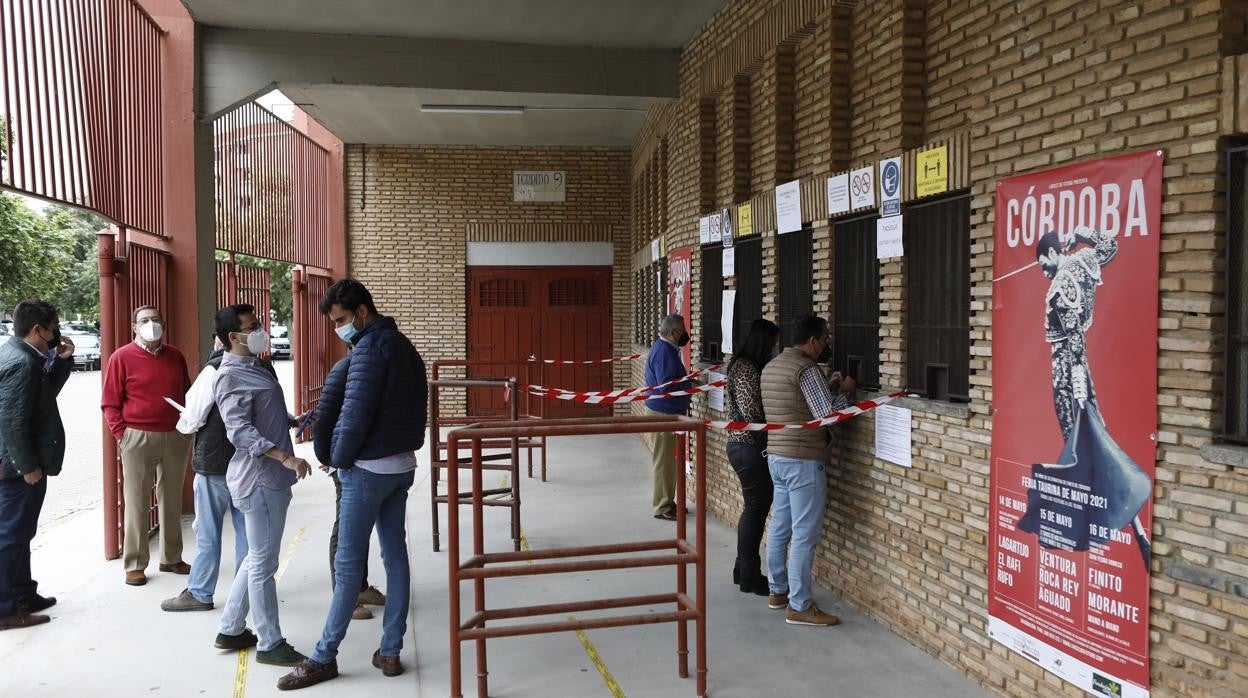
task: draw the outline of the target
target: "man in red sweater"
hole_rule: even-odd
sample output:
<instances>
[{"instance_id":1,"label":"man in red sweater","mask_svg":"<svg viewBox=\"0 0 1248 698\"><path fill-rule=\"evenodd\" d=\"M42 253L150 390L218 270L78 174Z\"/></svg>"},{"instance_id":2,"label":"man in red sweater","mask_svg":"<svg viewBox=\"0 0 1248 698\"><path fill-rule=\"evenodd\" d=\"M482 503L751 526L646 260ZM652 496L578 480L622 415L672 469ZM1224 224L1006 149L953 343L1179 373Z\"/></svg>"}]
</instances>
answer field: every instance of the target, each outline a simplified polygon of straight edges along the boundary
<instances>
[{"instance_id":1,"label":"man in red sweater","mask_svg":"<svg viewBox=\"0 0 1248 698\"><path fill-rule=\"evenodd\" d=\"M146 584L145 571L149 561L148 527L149 495L156 479L161 539L160 571L188 575L191 567L182 560L181 501L192 438L175 430L180 414L164 398L183 404L190 382L184 357L175 347L162 343L164 328L160 310L144 305L133 312L134 342L118 348L110 358L104 379L101 406L113 436L118 440L122 463L125 512L123 550L126 584L136 586Z\"/></svg>"}]
</instances>

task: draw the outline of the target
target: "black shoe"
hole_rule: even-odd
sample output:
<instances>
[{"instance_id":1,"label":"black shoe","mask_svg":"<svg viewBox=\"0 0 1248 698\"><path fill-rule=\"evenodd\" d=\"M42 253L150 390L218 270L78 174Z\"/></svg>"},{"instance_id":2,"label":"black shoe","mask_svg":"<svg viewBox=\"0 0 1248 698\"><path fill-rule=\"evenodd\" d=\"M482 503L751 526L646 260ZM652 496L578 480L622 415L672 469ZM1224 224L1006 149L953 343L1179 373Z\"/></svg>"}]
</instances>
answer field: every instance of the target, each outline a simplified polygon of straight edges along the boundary
<instances>
[{"instance_id":1,"label":"black shoe","mask_svg":"<svg viewBox=\"0 0 1248 698\"><path fill-rule=\"evenodd\" d=\"M746 593L751 593L760 596L766 596L770 595L770 590L768 582L764 577L751 580L744 580L738 585L741 592Z\"/></svg>"},{"instance_id":2,"label":"black shoe","mask_svg":"<svg viewBox=\"0 0 1248 698\"><path fill-rule=\"evenodd\" d=\"M295 667L307 660L306 656L296 650L284 640L271 650L257 651L256 656L257 662L265 664ZM334 671L336 676L336 663L333 663Z\"/></svg>"},{"instance_id":3,"label":"black shoe","mask_svg":"<svg viewBox=\"0 0 1248 698\"><path fill-rule=\"evenodd\" d=\"M18 604L18 611L27 614L34 614L56 605L57 601L56 597L44 597L38 594L36 594L25 601Z\"/></svg>"},{"instance_id":4,"label":"black shoe","mask_svg":"<svg viewBox=\"0 0 1248 698\"><path fill-rule=\"evenodd\" d=\"M254 647L258 644L258 639L254 633L248 629L245 629L237 635L228 635L220 632L216 637L214 645L217 649L228 650L239 650Z\"/></svg>"}]
</instances>

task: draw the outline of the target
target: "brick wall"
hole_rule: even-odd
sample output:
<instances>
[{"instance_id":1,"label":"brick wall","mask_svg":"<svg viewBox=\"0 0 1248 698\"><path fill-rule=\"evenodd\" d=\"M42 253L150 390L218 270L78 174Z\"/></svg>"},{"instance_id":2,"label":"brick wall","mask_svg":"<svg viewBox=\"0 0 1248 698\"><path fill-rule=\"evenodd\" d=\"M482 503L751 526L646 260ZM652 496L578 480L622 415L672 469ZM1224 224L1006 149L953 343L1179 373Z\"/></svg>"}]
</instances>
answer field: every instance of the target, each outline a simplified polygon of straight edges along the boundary
<instances>
[{"instance_id":1,"label":"brick wall","mask_svg":"<svg viewBox=\"0 0 1248 698\"><path fill-rule=\"evenodd\" d=\"M630 280L629 151L618 149L588 148L502 148L367 146L352 145L347 147L347 217L349 271L369 287L381 312L394 316L426 361L466 357L466 230L472 224L505 223L514 226L535 225L531 232L519 232L515 242L548 241L551 227L611 227L615 261L613 289L616 353L627 353L631 329L632 287ZM513 203L512 171L517 170L563 170L568 174L565 203ZM626 381L626 368L618 368L616 382ZM451 400L452 410L462 401Z\"/></svg>"},{"instance_id":2,"label":"brick wall","mask_svg":"<svg viewBox=\"0 0 1248 698\"><path fill-rule=\"evenodd\" d=\"M1165 148L1159 358L1158 434L1151 608L1153 688L1156 695L1219 696L1242 694L1248 677L1248 472L1243 451L1214 447L1220 425L1224 303L1225 195L1220 150L1223 137L1243 131L1248 62L1225 57L1247 51L1248 4L1240 0L1103 1L881 0L854 3L829 0L738 0L721 11L684 49L681 99L653 114L669 150L667 199L650 204L665 210L667 247L697 246L697 218L703 211L754 200L756 228L764 235L764 313L776 318L774 221L759 208L784 166L775 144L793 142L792 167L819 193L823 177L950 138L967 144L954 155L971 198L971 403L960 407L914 400L914 468L904 469L873 459L873 419L864 417L842 431L840 464L831 469L825 538L817 550L817 578L882 623L1001 695L1079 695L1077 690L988 639L986 570L992 391L991 281L994 186L999 177L1149 148ZM905 385L906 259L881 263L881 378L887 389ZM708 489L713 513L734 525L741 509L738 486L718 434L711 436ZM833 314L830 230L819 203L807 201L803 218L815 224L815 309ZM698 104L713 99L715 155L709 186L701 174ZM650 148L658 130L650 127L638 137L633 156ZM692 328L696 348L700 316L695 270ZM749 125L734 122L732 109L748 100ZM793 70L792 104L784 93L786 59ZM733 144L749 153L749 162L734 166ZM751 191L734 191L733 182L743 171ZM633 367L632 384L641 384L640 366ZM728 130L747 131L748 145ZM702 206L705 190L717 199Z\"/></svg>"}]
</instances>

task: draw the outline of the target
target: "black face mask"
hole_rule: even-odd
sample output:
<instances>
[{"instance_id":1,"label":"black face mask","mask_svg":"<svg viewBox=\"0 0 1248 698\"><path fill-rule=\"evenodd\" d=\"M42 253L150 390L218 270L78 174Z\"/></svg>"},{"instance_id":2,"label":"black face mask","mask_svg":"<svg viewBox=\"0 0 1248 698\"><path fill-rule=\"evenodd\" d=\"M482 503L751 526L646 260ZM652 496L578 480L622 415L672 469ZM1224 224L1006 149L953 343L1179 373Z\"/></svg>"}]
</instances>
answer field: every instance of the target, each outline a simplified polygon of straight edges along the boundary
<instances>
[{"instance_id":1,"label":"black face mask","mask_svg":"<svg viewBox=\"0 0 1248 698\"><path fill-rule=\"evenodd\" d=\"M683 347L687 345L690 341L690 335L686 332L682 332L681 336L678 338L677 343L678 347Z\"/></svg>"},{"instance_id":2,"label":"black face mask","mask_svg":"<svg viewBox=\"0 0 1248 698\"><path fill-rule=\"evenodd\" d=\"M829 345L825 345L825 347L820 353L817 359L817 363L826 363L832 360L833 356L833 353Z\"/></svg>"}]
</instances>

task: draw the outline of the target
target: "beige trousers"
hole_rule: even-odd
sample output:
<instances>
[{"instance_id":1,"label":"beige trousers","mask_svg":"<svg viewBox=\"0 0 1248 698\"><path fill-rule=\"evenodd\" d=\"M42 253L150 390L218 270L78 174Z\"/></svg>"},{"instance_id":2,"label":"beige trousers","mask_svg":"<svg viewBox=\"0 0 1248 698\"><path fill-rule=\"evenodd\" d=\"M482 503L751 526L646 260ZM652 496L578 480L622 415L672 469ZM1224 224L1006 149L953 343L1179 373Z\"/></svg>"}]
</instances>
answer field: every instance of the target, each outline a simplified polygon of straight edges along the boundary
<instances>
[{"instance_id":1,"label":"beige trousers","mask_svg":"<svg viewBox=\"0 0 1248 698\"><path fill-rule=\"evenodd\" d=\"M149 527L150 495L155 481L157 485L158 517L161 542L161 564L174 564L181 561L183 547L181 521L183 489L192 442L191 437L177 432L149 432L127 427L120 442L123 480L124 518L123 558L125 571L145 570L149 562L150 548L148 537Z\"/></svg>"},{"instance_id":2,"label":"beige trousers","mask_svg":"<svg viewBox=\"0 0 1248 698\"><path fill-rule=\"evenodd\" d=\"M652 433L653 439L652 464L653 468L653 513L657 515L675 509L676 481L677 460L674 451L677 443L676 434L669 432ZM647 410L650 415L661 415L659 413Z\"/></svg>"}]
</instances>

